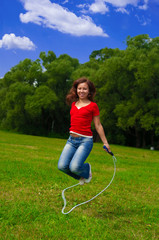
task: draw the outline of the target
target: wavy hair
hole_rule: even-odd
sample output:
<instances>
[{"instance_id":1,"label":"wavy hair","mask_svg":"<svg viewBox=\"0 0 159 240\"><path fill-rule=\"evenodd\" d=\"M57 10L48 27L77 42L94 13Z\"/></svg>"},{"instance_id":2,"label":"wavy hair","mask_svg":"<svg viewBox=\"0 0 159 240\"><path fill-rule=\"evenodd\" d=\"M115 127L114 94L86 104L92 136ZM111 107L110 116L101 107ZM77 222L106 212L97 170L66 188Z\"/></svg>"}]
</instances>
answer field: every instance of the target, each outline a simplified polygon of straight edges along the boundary
<instances>
[{"instance_id":1,"label":"wavy hair","mask_svg":"<svg viewBox=\"0 0 159 240\"><path fill-rule=\"evenodd\" d=\"M85 77L82 77L74 81L72 87L66 97L66 103L69 105L71 105L71 103L78 100L77 89L78 85L82 83L87 83L88 87L89 87L89 91L88 98L90 101L94 101L95 93L96 95L96 90L94 85L90 80Z\"/></svg>"}]
</instances>

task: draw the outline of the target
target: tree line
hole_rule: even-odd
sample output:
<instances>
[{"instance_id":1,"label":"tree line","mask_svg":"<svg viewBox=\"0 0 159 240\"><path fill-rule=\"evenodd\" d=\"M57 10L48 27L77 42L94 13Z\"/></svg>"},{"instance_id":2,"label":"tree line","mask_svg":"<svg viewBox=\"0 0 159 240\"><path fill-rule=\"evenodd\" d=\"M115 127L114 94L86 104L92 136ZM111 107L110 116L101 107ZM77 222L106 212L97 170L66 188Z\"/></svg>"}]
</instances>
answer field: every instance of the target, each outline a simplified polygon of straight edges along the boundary
<instances>
[{"instance_id":1,"label":"tree line","mask_svg":"<svg viewBox=\"0 0 159 240\"><path fill-rule=\"evenodd\" d=\"M90 56L88 63L80 64L78 59L73 58L66 54L62 54L58 58L53 51L43 52L40 53L39 59L34 61L26 59L10 69L0 81L0 128L2 129L15 131L27 134L49 136L55 137L68 135L69 125L69 111L70 107L66 105L65 100L66 95L72 85L73 81L83 76L87 77L95 84L97 92L95 99L100 109L100 118L108 139L110 143L140 147L147 147L154 146L159 149L159 51L159 37L151 38L146 34L133 37L128 36L126 40L126 49L124 50L105 48L93 51ZM92 126L95 141L99 140L93 126Z\"/></svg>"}]
</instances>

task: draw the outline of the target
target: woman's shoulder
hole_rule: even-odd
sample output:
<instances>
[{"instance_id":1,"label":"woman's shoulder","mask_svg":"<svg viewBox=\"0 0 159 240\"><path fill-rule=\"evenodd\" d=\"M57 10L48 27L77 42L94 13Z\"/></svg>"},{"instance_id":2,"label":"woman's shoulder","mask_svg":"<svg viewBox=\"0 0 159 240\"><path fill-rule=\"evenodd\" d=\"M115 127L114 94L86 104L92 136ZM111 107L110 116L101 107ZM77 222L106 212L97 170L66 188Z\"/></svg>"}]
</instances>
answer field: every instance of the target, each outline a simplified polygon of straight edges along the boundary
<instances>
[{"instance_id":1,"label":"woman's shoulder","mask_svg":"<svg viewBox=\"0 0 159 240\"><path fill-rule=\"evenodd\" d=\"M92 109L94 116L100 115L99 114L99 109L97 103L93 102L91 102Z\"/></svg>"},{"instance_id":2,"label":"woman's shoulder","mask_svg":"<svg viewBox=\"0 0 159 240\"><path fill-rule=\"evenodd\" d=\"M72 102L71 106L74 106L76 102L74 102L76 101Z\"/></svg>"},{"instance_id":3,"label":"woman's shoulder","mask_svg":"<svg viewBox=\"0 0 159 240\"><path fill-rule=\"evenodd\" d=\"M91 104L93 107L98 107L97 103L92 101Z\"/></svg>"}]
</instances>

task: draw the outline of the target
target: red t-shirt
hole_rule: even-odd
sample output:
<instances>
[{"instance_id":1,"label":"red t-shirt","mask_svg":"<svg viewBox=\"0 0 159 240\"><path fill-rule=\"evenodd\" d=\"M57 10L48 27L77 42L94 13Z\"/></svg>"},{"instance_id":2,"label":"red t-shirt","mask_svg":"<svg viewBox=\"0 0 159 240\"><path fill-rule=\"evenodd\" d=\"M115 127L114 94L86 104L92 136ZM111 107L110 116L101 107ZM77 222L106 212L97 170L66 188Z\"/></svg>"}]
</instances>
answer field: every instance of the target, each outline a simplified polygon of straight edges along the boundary
<instances>
[{"instance_id":1,"label":"red t-shirt","mask_svg":"<svg viewBox=\"0 0 159 240\"><path fill-rule=\"evenodd\" d=\"M71 108L70 113L71 121L70 125L71 125L69 130L71 131L69 132L75 132L73 133L81 134L85 136L91 136L93 135L91 129L91 123L94 116L98 116L99 114L99 109L96 103L92 102L89 104L85 106L78 109L75 105L76 102L73 102Z\"/></svg>"}]
</instances>

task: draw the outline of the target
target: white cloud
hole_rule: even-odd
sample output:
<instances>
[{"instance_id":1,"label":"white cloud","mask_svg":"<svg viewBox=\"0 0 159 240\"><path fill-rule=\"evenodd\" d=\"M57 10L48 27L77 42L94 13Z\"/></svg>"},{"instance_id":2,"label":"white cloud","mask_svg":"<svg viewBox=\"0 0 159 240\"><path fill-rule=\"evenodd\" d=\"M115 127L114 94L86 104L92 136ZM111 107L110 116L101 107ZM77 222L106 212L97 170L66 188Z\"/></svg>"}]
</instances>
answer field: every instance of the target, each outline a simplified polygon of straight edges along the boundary
<instances>
[{"instance_id":1,"label":"white cloud","mask_svg":"<svg viewBox=\"0 0 159 240\"><path fill-rule=\"evenodd\" d=\"M13 33L9 34L5 34L2 38L2 40L0 40L0 48L13 49L17 49L30 50L34 50L36 48L32 41L28 38L24 36L25 37L15 36L15 34Z\"/></svg>"},{"instance_id":2,"label":"white cloud","mask_svg":"<svg viewBox=\"0 0 159 240\"><path fill-rule=\"evenodd\" d=\"M27 23L31 22L40 25L57 30L63 33L68 33L72 35L79 36L99 36L108 37L108 36L103 30L101 27L95 25L95 24L90 17L84 16L77 17L74 13L71 12L67 9L57 4L53 3L52 4L50 0L23 0L25 10L27 11L25 14L21 13L20 15L20 19L23 23Z\"/></svg>"},{"instance_id":3,"label":"white cloud","mask_svg":"<svg viewBox=\"0 0 159 240\"><path fill-rule=\"evenodd\" d=\"M148 6L145 4L141 6L139 6L139 9L143 10L147 10Z\"/></svg>"},{"instance_id":4,"label":"white cloud","mask_svg":"<svg viewBox=\"0 0 159 240\"><path fill-rule=\"evenodd\" d=\"M99 13L104 14L109 11L109 9L106 5L103 0L96 0L95 3L94 2L91 6L90 4L89 11L90 11L94 13Z\"/></svg>"},{"instance_id":5,"label":"white cloud","mask_svg":"<svg viewBox=\"0 0 159 240\"><path fill-rule=\"evenodd\" d=\"M143 0L95 0L95 2L90 5L89 10L91 12L97 13L97 12L102 14L109 11L108 4L112 5L114 8L118 8L115 11L128 14L130 13L126 10L126 8L129 4L130 5L137 8L144 10L146 10L148 8L148 4L149 0L144 0L144 4L143 5ZM107 3L107 7L106 5Z\"/></svg>"},{"instance_id":6,"label":"white cloud","mask_svg":"<svg viewBox=\"0 0 159 240\"><path fill-rule=\"evenodd\" d=\"M124 8L118 8L114 11L119 12L120 12L124 14L125 13L129 15L129 12Z\"/></svg>"},{"instance_id":7,"label":"white cloud","mask_svg":"<svg viewBox=\"0 0 159 240\"><path fill-rule=\"evenodd\" d=\"M65 4L69 2L68 0L65 0L61 3L64 4Z\"/></svg>"},{"instance_id":8,"label":"white cloud","mask_svg":"<svg viewBox=\"0 0 159 240\"><path fill-rule=\"evenodd\" d=\"M80 4L75 7L82 9L79 11L84 14L86 14L90 11L87 10L89 9L90 5L85 3L86 4Z\"/></svg>"},{"instance_id":9,"label":"white cloud","mask_svg":"<svg viewBox=\"0 0 159 240\"><path fill-rule=\"evenodd\" d=\"M125 6L130 5L137 6L137 5L139 1L140 0L103 0L103 1L112 5L115 7L127 7Z\"/></svg>"},{"instance_id":10,"label":"white cloud","mask_svg":"<svg viewBox=\"0 0 159 240\"><path fill-rule=\"evenodd\" d=\"M148 17L147 20L144 16L140 16L136 15L135 16L138 20L141 25L144 26L145 26L151 23L151 21Z\"/></svg>"},{"instance_id":11,"label":"white cloud","mask_svg":"<svg viewBox=\"0 0 159 240\"><path fill-rule=\"evenodd\" d=\"M84 8L89 6L89 4L88 4L84 3L86 4L80 4L76 6L79 8Z\"/></svg>"}]
</instances>

